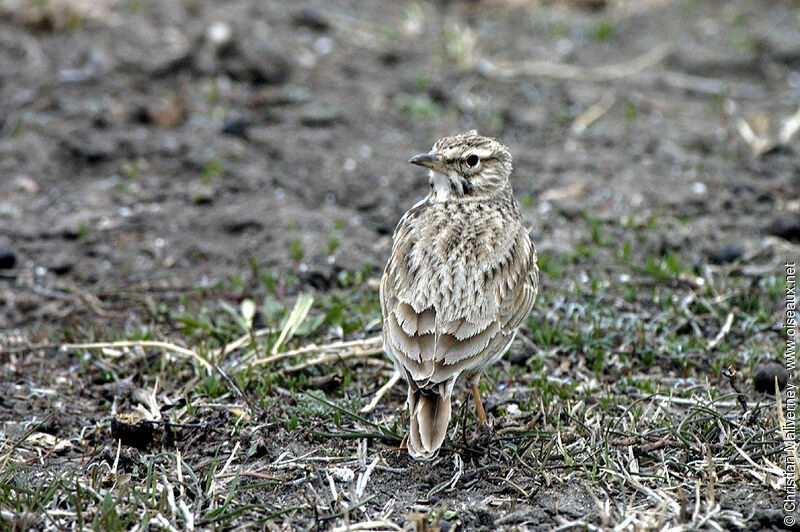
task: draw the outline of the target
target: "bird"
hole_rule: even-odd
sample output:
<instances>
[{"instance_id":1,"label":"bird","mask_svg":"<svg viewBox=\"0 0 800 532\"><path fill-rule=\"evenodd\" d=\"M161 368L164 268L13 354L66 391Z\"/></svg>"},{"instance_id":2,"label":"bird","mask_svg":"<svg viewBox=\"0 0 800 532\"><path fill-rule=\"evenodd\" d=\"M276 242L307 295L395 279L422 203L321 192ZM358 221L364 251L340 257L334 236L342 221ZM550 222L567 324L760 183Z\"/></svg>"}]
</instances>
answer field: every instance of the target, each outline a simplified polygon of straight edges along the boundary
<instances>
[{"instance_id":1,"label":"bird","mask_svg":"<svg viewBox=\"0 0 800 532\"><path fill-rule=\"evenodd\" d=\"M451 414L451 399L457 380L463 375L475 400L477 417L484 428L489 424L477 385L483 370L499 360L509 348L518 330L530 314L538 293L539 278L536 249L523 223L509 180L512 170L512 157L508 148L499 141L472 130L437 140L430 152L415 155L408 162L428 169L430 187L427 195L402 216L393 234L392 249L381 279L380 300L383 319L382 337L384 350L408 384L407 401L410 424L405 444L410 456L418 461L434 459L445 440Z\"/></svg>"}]
</instances>

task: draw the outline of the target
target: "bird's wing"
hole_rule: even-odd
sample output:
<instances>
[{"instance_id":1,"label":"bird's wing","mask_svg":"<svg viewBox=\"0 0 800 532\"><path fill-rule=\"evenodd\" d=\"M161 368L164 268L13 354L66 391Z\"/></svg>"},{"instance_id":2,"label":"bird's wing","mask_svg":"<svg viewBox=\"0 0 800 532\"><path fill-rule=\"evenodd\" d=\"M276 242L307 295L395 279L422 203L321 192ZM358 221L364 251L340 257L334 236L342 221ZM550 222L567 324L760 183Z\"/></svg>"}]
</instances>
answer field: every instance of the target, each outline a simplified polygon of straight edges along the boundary
<instances>
[{"instance_id":1,"label":"bird's wing","mask_svg":"<svg viewBox=\"0 0 800 532\"><path fill-rule=\"evenodd\" d=\"M507 251L494 262L485 264L482 270L460 272L465 277L454 282L443 282L442 275L458 276L458 265L442 263L440 257L419 248L413 226L404 217L395 233L395 243L381 283L381 303L384 320L383 336L385 349L404 371L413 388L432 388L454 379L462 372L476 373L502 354L531 310L537 293L538 279L535 250L526 232L520 226Z\"/></svg>"},{"instance_id":2,"label":"bird's wing","mask_svg":"<svg viewBox=\"0 0 800 532\"><path fill-rule=\"evenodd\" d=\"M538 290L538 272L536 251L527 233L520 227L515 241L497 274L487 280L485 288L494 296L495 310L493 317L488 323L474 322L466 318L446 326L444 330L451 331L458 341L450 347L446 355L440 360L432 380L440 381L463 372L470 374L477 373L503 355L516 334L517 330L527 318L534 304Z\"/></svg>"}]
</instances>

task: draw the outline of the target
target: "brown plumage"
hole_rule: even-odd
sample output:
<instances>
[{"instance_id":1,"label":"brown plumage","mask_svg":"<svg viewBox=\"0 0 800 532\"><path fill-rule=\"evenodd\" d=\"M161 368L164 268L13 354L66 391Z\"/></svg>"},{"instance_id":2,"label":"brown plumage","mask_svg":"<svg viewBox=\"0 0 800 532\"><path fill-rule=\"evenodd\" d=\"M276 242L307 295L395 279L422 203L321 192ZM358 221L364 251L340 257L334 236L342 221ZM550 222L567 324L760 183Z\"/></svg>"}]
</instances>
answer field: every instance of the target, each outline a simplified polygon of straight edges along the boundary
<instances>
[{"instance_id":1,"label":"brown plumage","mask_svg":"<svg viewBox=\"0 0 800 532\"><path fill-rule=\"evenodd\" d=\"M498 141L470 132L438 140L431 152L413 157L409 162L430 168L430 193L404 214L395 231L392 251L381 281L381 303L384 320L383 333L384 348L407 381L410 428L407 444L412 458L423 459L433 458L444 441L451 415L451 396L457 378L463 374L471 385L481 422L487 421L476 387L482 370L502 357L533 306L538 286L536 251L524 227L508 179L512 169L512 160L508 149Z\"/></svg>"}]
</instances>

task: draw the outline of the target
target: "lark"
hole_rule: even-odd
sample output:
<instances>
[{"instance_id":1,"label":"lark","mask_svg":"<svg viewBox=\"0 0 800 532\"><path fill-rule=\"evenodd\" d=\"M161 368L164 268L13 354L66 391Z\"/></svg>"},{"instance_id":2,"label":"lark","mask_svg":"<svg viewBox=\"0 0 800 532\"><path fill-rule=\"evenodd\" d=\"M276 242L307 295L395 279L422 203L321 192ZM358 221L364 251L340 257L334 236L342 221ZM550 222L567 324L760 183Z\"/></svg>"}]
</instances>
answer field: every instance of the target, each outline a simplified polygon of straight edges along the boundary
<instances>
[{"instance_id":1,"label":"lark","mask_svg":"<svg viewBox=\"0 0 800 532\"><path fill-rule=\"evenodd\" d=\"M392 250L381 281L380 298L384 321L382 337L385 351L408 383L407 403L410 419L407 447L412 458L423 460L434 458L444 441L451 415L451 398L457 379L463 375L472 390L480 423L489 424L477 387L482 371L502 357L531 311L538 292L538 274L536 250L522 222L509 180L512 169L512 158L508 148L495 139L482 136L474 131L443 138L435 143L431 152L413 156L409 162L429 169L430 189L426 197L405 213L394 232Z\"/></svg>"}]
</instances>

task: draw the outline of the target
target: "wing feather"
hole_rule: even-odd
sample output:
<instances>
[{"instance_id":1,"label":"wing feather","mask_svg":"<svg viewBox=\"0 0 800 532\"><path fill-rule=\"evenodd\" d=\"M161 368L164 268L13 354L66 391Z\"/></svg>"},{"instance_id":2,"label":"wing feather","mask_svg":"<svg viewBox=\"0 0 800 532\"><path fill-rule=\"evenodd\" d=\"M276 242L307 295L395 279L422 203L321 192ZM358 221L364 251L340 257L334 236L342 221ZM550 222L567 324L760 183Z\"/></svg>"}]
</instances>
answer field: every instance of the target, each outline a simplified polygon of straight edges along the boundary
<instances>
[{"instance_id":1,"label":"wing feather","mask_svg":"<svg viewBox=\"0 0 800 532\"><path fill-rule=\"evenodd\" d=\"M410 336L416 334L418 322L418 316L411 306L405 303L401 303L391 312L393 312L398 323L405 333Z\"/></svg>"},{"instance_id":2,"label":"wing feather","mask_svg":"<svg viewBox=\"0 0 800 532\"><path fill-rule=\"evenodd\" d=\"M419 363L421 359L421 353L419 337L415 335L409 335L400 327L394 314L390 314L388 320L384 329L388 335L388 339L399 355L406 359L412 360Z\"/></svg>"}]
</instances>

